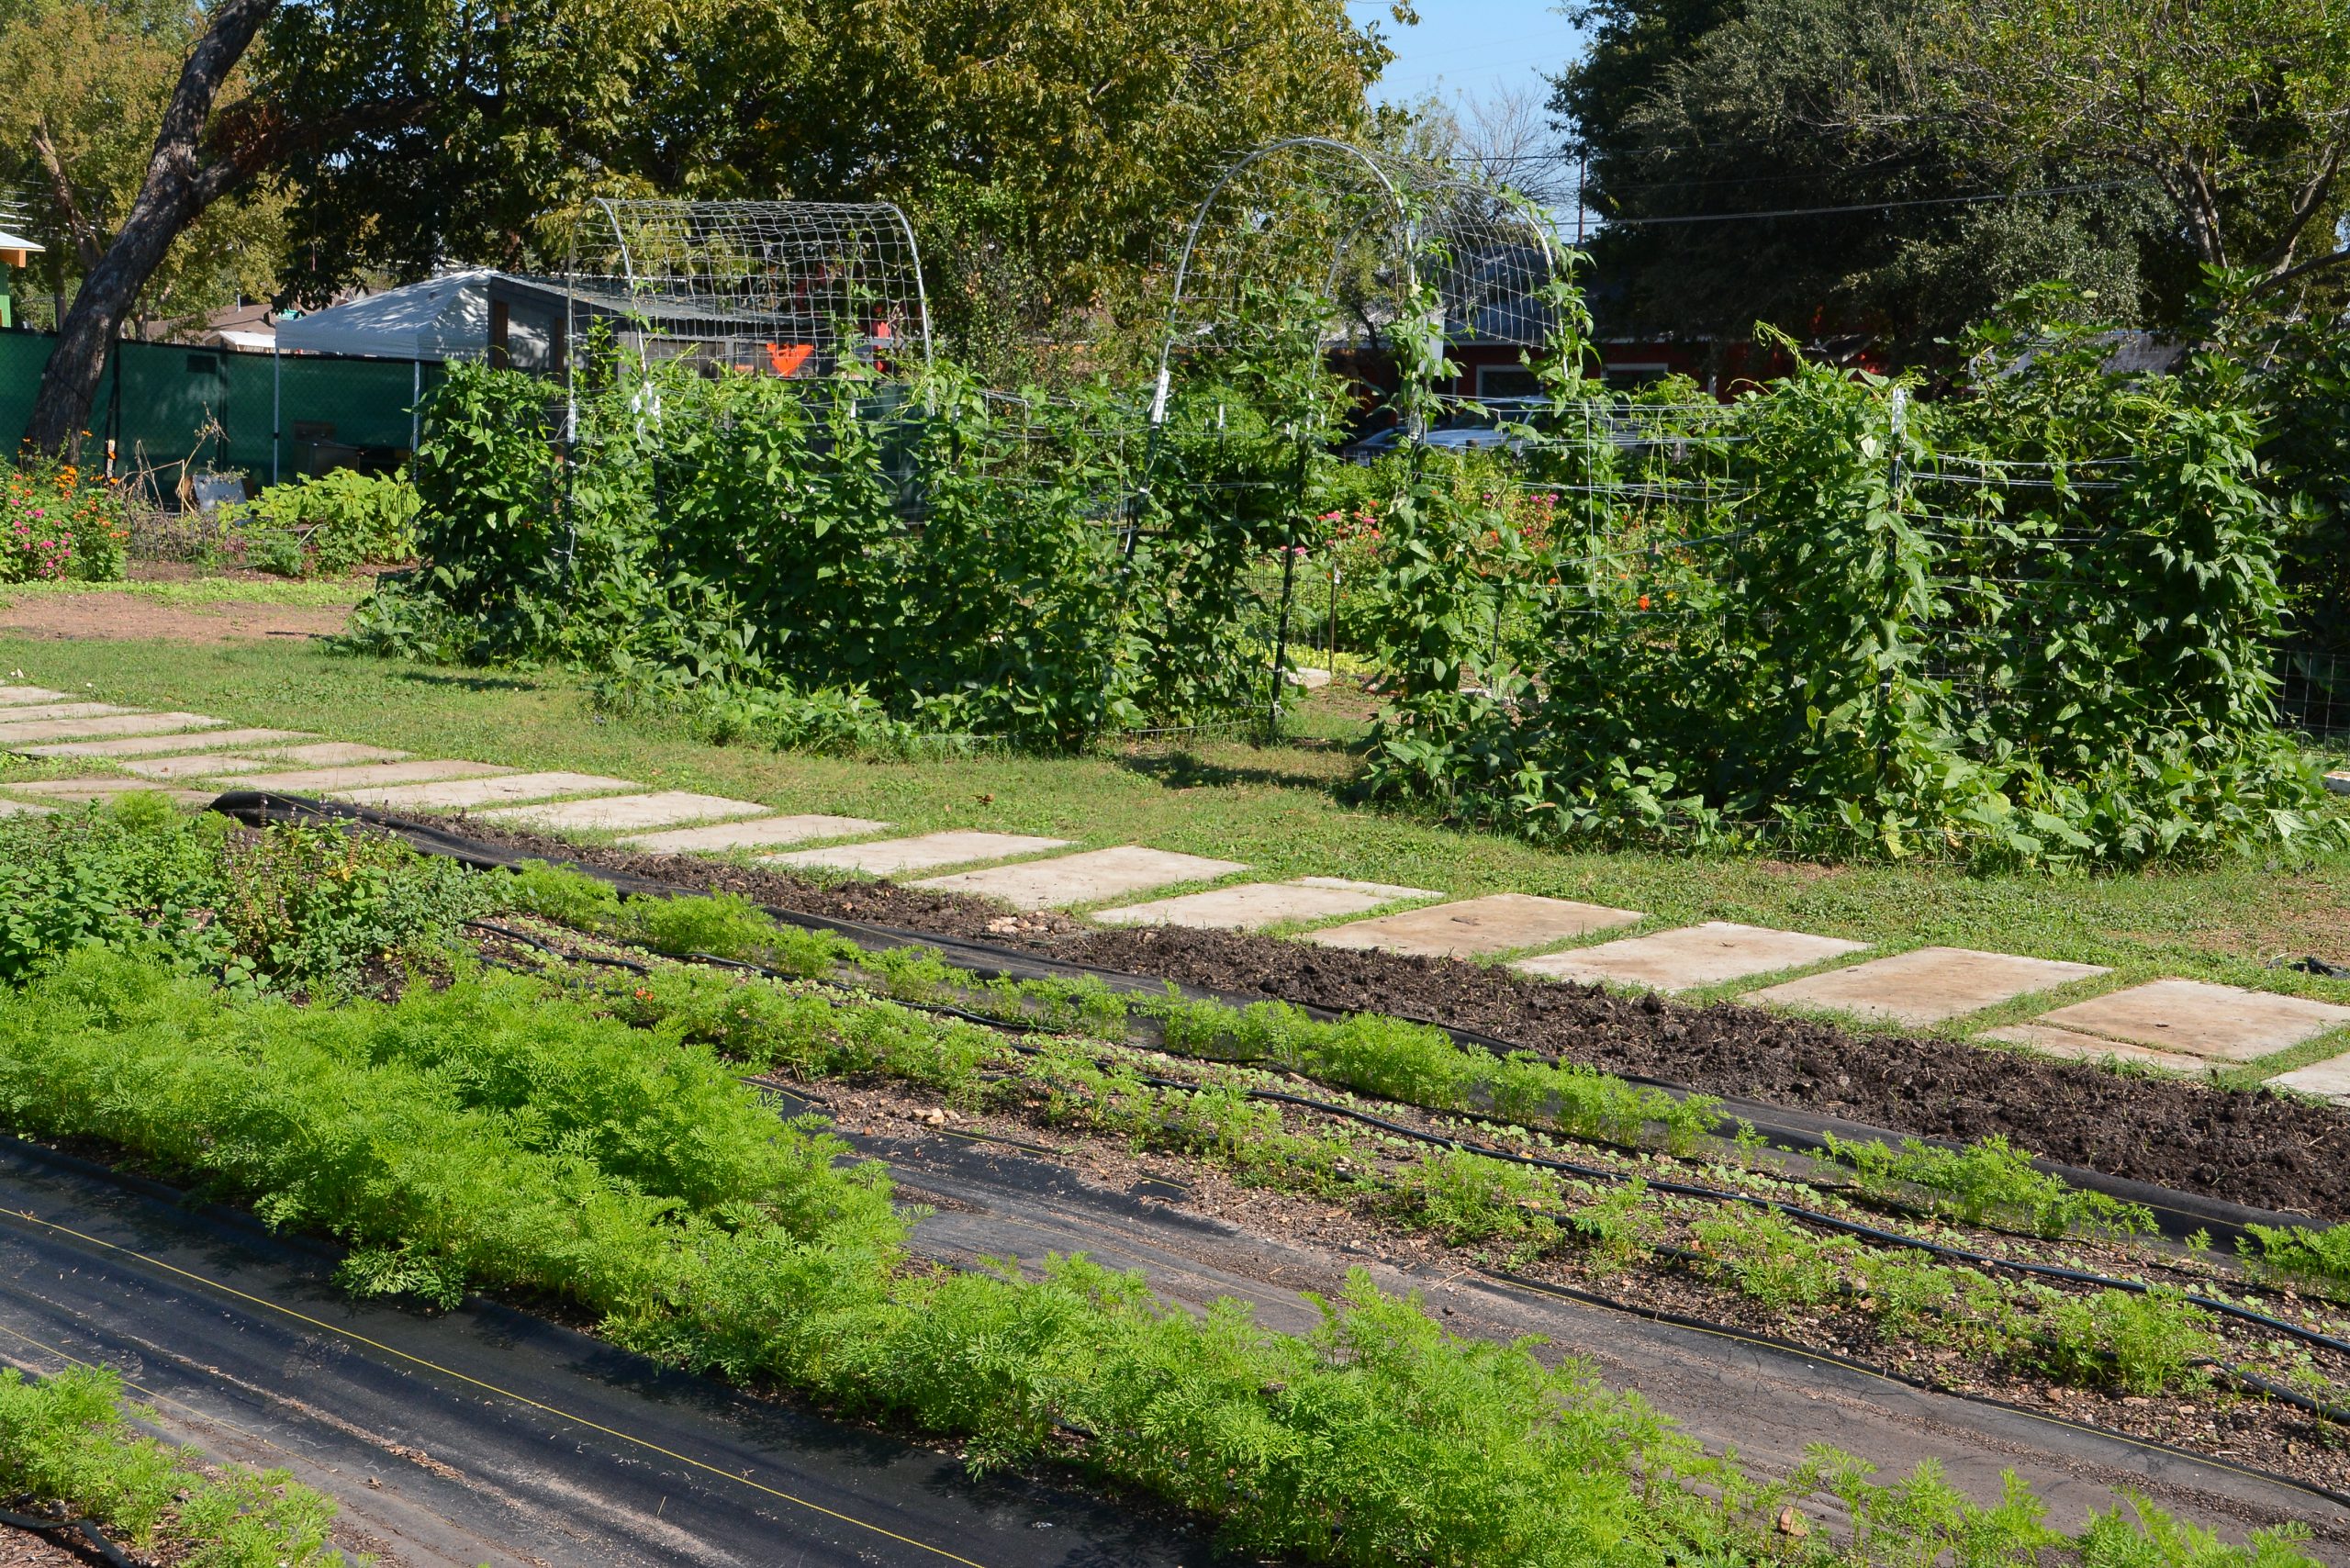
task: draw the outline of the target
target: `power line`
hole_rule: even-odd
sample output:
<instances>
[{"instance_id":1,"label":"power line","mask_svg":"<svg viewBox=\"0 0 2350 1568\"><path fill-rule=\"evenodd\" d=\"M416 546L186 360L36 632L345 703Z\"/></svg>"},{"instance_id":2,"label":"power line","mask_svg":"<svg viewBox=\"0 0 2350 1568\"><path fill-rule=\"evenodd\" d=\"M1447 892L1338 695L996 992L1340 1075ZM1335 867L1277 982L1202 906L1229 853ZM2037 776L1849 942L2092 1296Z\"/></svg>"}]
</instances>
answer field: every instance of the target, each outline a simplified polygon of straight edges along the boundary
<instances>
[{"instance_id":1,"label":"power line","mask_svg":"<svg viewBox=\"0 0 2350 1568\"><path fill-rule=\"evenodd\" d=\"M1979 204L2018 200L2034 196L2078 194L2112 189L2143 187L2153 182L2142 178L2037 187L2013 192L1868 202L1827 207L1639 218L1622 218L1601 215L1609 226L1655 226L1859 213L1931 206Z\"/></svg>"}]
</instances>

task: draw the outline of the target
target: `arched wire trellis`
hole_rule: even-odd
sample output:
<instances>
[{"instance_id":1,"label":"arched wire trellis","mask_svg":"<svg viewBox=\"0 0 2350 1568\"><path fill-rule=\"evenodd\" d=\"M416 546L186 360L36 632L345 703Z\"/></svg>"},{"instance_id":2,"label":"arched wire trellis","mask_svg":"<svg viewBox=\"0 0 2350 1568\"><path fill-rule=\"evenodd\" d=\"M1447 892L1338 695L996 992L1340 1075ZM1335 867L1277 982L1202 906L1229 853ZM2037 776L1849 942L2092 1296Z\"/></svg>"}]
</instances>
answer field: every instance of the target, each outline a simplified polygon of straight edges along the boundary
<instances>
[{"instance_id":1,"label":"arched wire trellis","mask_svg":"<svg viewBox=\"0 0 2350 1568\"><path fill-rule=\"evenodd\" d=\"M1177 379L1187 358L1225 353L1289 328L1316 359L1350 372L1367 393L1392 369L1400 383L1414 375L1414 355L1403 353L1405 324L1429 329L1446 350L1540 350L1557 329L1546 289L1562 270L1565 252L1530 206L1504 190L1440 164L1379 152L1330 138L1301 137L1270 143L1238 159L1213 184L1192 219L1178 260L1150 405L1153 448L1145 465L1145 490L1152 480ZM1268 728L1278 726L1298 554L1293 531L1281 552L1281 582L1267 700ZM1299 445L1292 513L1302 512L1311 449L1341 432L1315 428L1314 409L1305 408L1291 434ZM1432 396L1403 398L1403 412L1416 426L1449 387L1405 388Z\"/></svg>"},{"instance_id":2,"label":"arched wire trellis","mask_svg":"<svg viewBox=\"0 0 2350 1568\"><path fill-rule=\"evenodd\" d=\"M710 370L791 377L824 375L853 360L886 367L929 362L933 348L917 241L902 212L895 205L766 201L620 200L598 198L575 229L565 277L571 342L600 319L625 335L645 360L695 359Z\"/></svg>"},{"instance_id":3,"label":"arched wire trellis","mask_svg":"<svg viewBox=\"0 0 2350 1568\"><path fill-rule=\"evenodd\" d=\"M1195 211L1178 260L1152 403L1152 423L1163 424L1171 378L1184 354L1228 346L1266 327L1265 311L1284 303L1318 313L1321 349L1334 355L1381 356L1393 347L1393 330L1426 285L1447 346L1539 348L1554 330L1542 292L1561 269L1563 252L1529 207L1505 190L1438 163L1393 156L1328 138L1304 137L1278 141L1246 154L1221 174Z\"/></svg>"}]
</instances>

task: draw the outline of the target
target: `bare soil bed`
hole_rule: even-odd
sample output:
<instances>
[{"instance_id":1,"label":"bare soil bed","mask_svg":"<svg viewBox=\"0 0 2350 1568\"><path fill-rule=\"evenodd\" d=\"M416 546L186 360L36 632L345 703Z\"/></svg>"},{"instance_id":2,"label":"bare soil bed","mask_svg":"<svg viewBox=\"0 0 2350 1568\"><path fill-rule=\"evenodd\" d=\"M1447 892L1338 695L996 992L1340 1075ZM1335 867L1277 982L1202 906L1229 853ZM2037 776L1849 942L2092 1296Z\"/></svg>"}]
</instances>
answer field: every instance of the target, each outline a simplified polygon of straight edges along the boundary
<instances>
[{"instance_id":1,"label":"bare soil bed","mask_svg":"<svg viewBox=\"0 0 2350 1568\"><path fill-rule=\"evenodd\" d=\"M95 592L26 596L0 604L0 633L47 639L159 640L211 644L274 637L310 638L330 636L342 631L350 608L268 604L229 599L196 606L164 604L131 592Z\"/></svg>"},{"instance_id":2,"label":"bare soil bed","mask_svg":"<svg viewBox=\"0 0 2350 1568\"><path fill-rule=\"evenodd\" d=\"M458 831L511 851L577 861L696 890L730 891L804 913L1020 946L1097 968L1338 1010L1392 1014L1479 1030L1545 1056L1699 1090L1928 1136L1969 1140L1998 1134L2048 1159L2252 1206L2350 1221L2350 1114L2266 1091L2239 1091L1923 1038L1856 1034L1730 1002L1696 1007L1653 996L1628 998L1572 982L1539 981L1470 962L1334 949L1268 936L1168 929L1096 930L1052 913L1014 916L992 902L867 881L833 885L705 859L587 847L463 819Z\"/></svg>"}]
</instances>

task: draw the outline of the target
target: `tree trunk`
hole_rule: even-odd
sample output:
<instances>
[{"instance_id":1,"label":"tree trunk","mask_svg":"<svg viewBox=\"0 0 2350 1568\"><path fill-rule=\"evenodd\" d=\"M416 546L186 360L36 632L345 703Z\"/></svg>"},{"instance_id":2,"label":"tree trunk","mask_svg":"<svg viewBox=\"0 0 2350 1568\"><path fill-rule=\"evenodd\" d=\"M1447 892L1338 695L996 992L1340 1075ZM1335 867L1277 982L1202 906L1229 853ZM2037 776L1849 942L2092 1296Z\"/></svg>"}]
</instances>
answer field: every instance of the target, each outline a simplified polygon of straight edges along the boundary
<instances>
[{"instance_id":1,"label":"tree trunk","mask_svg":"<svg viewBox=\"0 0 2350 1568\"><path fill-rule=\"evenodd\" d=\"M49 456L75 457L97 386L125 316L178 236L213 202L234 187L247 173L232 160L203 163L200 146L218 93L278 0L221 0L207 29L190 52L162 118L144 182L118 231L95 267L86 274L60 329L59 340L44 372L25 436L26 444Z\"/></svg>"}]
</instances>

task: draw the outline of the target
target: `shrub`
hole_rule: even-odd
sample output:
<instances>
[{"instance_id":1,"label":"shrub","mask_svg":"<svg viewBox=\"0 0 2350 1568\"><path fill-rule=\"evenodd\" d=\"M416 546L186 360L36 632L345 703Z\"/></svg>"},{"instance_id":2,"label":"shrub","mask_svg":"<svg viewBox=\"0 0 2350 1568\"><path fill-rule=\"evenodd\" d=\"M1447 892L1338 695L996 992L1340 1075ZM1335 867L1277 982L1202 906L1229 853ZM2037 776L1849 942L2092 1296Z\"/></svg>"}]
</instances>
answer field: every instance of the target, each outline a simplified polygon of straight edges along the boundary
<instances>
[{"instance_id":1,"label":"shrub","mask_svg":"<svg viewBox=\"0 0 2350 1568\"><path fill-rule=\"evenodd\" d=\"M255 498L233 508L232 523L241 530L249 566L286 576L344 575L364 566L397 564L414 558L417 545L416 524L420 504L417 491L403 475L371 476L345 468L267 487Z\"/></svg>"}]
</instances>

